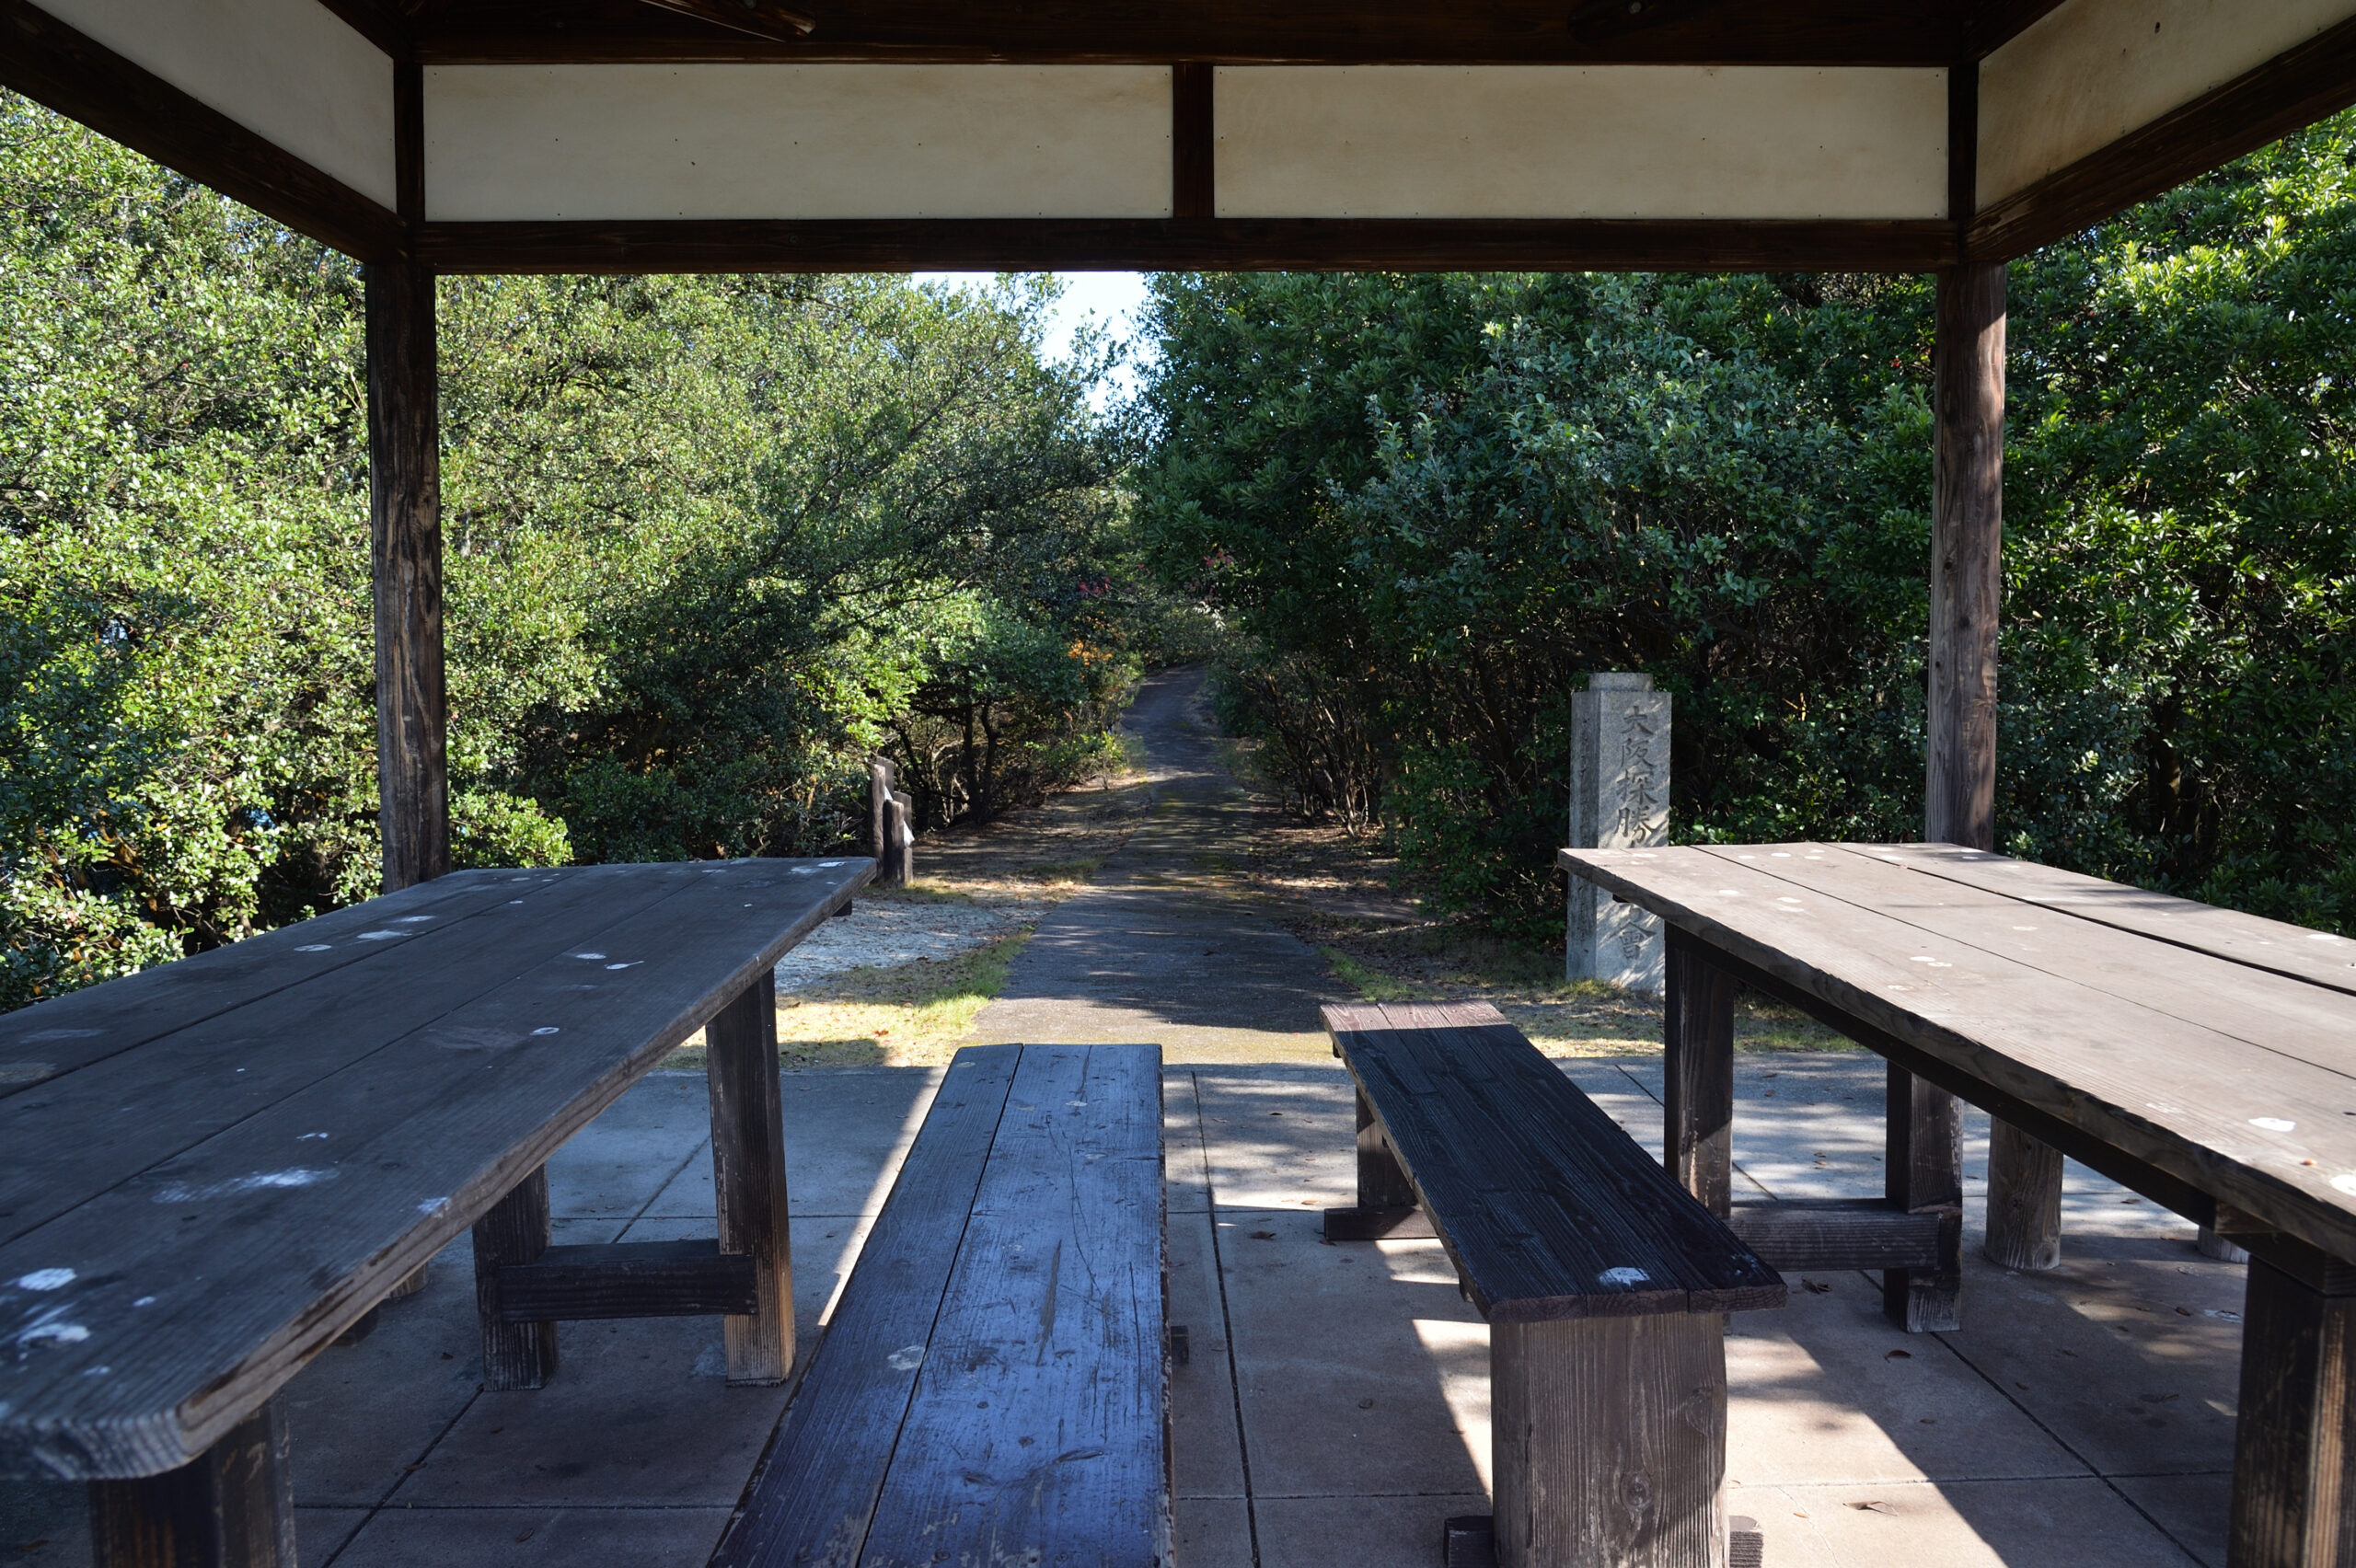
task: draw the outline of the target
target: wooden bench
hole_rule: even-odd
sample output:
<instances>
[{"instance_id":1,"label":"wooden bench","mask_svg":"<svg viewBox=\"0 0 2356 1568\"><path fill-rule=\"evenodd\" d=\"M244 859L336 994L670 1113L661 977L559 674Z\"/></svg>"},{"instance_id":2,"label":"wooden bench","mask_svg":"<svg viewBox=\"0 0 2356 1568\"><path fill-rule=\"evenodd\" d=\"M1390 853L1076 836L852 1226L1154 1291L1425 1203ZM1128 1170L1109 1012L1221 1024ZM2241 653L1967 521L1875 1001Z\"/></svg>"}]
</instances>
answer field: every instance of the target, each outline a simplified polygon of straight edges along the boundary
<instances>
[{"instance_id":1,"label":"wooden bench","mask_svg":"<svg viewBox=\"0 0 2356 1568\"><path fill-rule=\"evenodd\" d=\"M293 1562L291 1493L277 1390L444 1247L472 1228L489 1384L537 1388L556 1369L556 1319L722 1314L732 1381L780 1382L794 1358L771 965L866 883L873 862L848 858L465 872L0 1018L0 1475L91 1482L96 1557L103 1568L281 1568ZM586 1248L549 1247L546 1159L700 1026L707 1029L719 1214L717 1241Z\"/></svg>"},{"instance_id":2,"label":"wooden bench","mask_svg":"<svg viewBox=\"0 0 2356 1568\"><path fill-rule=\"evenodd\" d=\"M1727 1568L1728 1535L1720 1500L1725 1463L1726 1378L1722 1314L1784 1305L1784 1281L1488 1005L1327 1006L1323 1021L1357 1087L1359 1205L1325 1215L1329 1240L1429 1233L1443 1242L1466 1297L1491 1324L1495 1560L1507 1568Z\"/></svg>"},{"instance_id":3,"label":"wooden bench","mask_svg":"<svg viewBox=\"0 0 2356 1568\"><path fill-rule=\"evenodd\" d=\"M1165 1248L1160 1047L1150 1045L999 1046L960 1049L844 1286L822 1342L711 1562L716 1568L991 1563L1087 1564L1089 1568L1164 1568L1172 1544L1163 1278Z\"/></svg>"}]
</instances>

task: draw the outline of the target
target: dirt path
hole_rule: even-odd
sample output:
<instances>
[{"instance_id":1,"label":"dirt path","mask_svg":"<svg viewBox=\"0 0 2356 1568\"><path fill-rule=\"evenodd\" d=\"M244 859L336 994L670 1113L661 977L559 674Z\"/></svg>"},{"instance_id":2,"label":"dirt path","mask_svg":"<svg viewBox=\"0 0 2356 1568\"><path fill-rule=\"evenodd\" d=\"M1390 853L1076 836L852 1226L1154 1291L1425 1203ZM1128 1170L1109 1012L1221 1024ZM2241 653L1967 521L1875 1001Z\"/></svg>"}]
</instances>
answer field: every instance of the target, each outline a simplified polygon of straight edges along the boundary
<instances>
[{"instance_id":1,"label":"dirt path","mask_svg":"<svg viewBox=\"0 0 2356 1568\"><path fill-rule=\"evenodd\" d=\"M1091 885L1047 911L1008 974L1004 989L976 1019L975 1042L1158 1042L1171 1062L1331 1060L1316 1013L1321 1002L1356 997L1320 952L1226 887L1231 869L1250 859L1272 813L1232 778L1199 711L1202 672L1180 669L1149 679L1123 722L1143 750L1148 808L1121 847L1103 859Z\"/></svg>"}]
</instances>

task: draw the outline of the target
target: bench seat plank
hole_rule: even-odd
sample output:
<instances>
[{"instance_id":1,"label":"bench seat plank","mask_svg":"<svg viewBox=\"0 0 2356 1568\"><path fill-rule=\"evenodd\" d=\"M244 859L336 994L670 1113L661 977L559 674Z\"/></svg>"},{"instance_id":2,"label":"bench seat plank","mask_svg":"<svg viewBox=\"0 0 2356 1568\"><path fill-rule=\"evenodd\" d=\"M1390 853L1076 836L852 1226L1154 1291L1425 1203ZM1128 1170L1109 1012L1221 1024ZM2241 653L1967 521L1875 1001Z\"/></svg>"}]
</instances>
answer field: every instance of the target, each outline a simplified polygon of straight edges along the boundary
<instances>
[{"instance_id":1,"label":"bench seat plank","mask_svg":"<svg viewBox=\"0 0 2356 1568\"><path fill-rule=\"evenodd\" d=\"M1025 1046L1023 1055L862 1559L863 1568L931 1563L945 1546L953 1562L987 1560L961 1548L999 1542L1011 1562L1085 1562L1091 1568L1160 1568L1169 1561L1171 1534L1163 1309L1163 1162L1160 1050L1150 1045Z\"/></svg>"},{"instance_id":2,"label":"bench seat plank","mask_svg":"<svg viewBox=\"0 0 2356 1568\"><path fill-rule=\"evenodd\" d=\"M19 1354L0 1364L0 1473L75 1479L152 1474L198 1457L414 1269L460 1233L641 1076L850 896L872 872L872 861L849 859L802 876L789 861L613 868L669 890L619 920L595 922L597 948L583 946L577 923L511 928L510 941L539 956L527 969L179 1153L117 1182L1 1248L0 1322Z\"/></svg>"},{"instance_id":3,"label":"bench seat plank","mask_svg":"<svg viewBox=\"0 0 2356 1568\"><path fill-rule=\"evenodd\" d=\"M1472 1302L1493 1322L1669 1313L1726 1312L1781 1306L1784 1283L1491 1008L1471 1005L1409 1009L1396 1023L1381 1005L1326 1008L1328 1029L1414 1185Z\"/></svg>"},{"instance_id":4,"label":"bench seat plank","mask_svg":"<svg viewBox=\"0 0 2356 1568\"><path fill-rule=\"evenodd\" d=\"M748 1487L745 1502L712 1560L713 1568L846 1568L857 1562L892 1458L1022 1051L1019 1045L966 1047L957 1052L841 1293L816 1356Z\"/></svg>"}]
</instances>

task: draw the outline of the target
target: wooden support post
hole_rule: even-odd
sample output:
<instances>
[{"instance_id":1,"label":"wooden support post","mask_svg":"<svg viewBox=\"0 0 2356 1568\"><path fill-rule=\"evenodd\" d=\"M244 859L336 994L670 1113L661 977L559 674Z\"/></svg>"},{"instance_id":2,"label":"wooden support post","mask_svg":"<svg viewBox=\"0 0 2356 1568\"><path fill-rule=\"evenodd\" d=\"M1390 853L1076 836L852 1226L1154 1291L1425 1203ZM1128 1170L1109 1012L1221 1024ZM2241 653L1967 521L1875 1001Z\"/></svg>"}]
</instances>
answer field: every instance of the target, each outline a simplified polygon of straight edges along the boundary
<instances>
[{"instance_id":1,"label":"wooden support post","mask_svg":"<svg viewBox=\"0 0 2356 1568\"><path fill-rule=\"evenodd\" d=\"M95 1568L295 1568L295 1532L287 1433L279 1399L275 1397L190 1464L150 1478L91 1482L88 1489Z\"/></svg>"},{"instance_id":2,"label":"wooden support post","mask_svg":"<svg viewBox=\"0 0 2356 1568\"><path fill-rule=\"evenodd\" d=\"M914 880L913 849L913 799L908 794L895 790L886 804L888 847L884 861L884 880L895 885L907 885Z\"/></svg>"},{"instance_id":3,"label":"wooden support post","mask_svg":"<svg viewBox=\"0 0 2356 1568\"><path fill-rule=\"evenodd\" d=\"M1362 1090L1356 1096L1357 1201L1355 1208L1325 1210L1322 1218L1323 1239L1330 1241L1427 1237L1435 1235L1412 1182L1383 1132Z\"/></svg>"},{"instance_id":4,"label":"wooden support post","mask_svg":"<svg viewBox=\"0 0 2356 1568\"><path fill-rule=\"evenodd\" d=\"M1971 262L1938 274L1934 334L1934 459L1925 833L1929 839L1992 850L2001 594L2002 485L2005 388L2006 271L2003 262ZM1986 1252L2008 1269L2048 1269L2060 1263L2061 1160L2035 1140L2000 1124L1991 1140Z\"/></svg>"},{"instance_id":5,"label":"wooden support post","mask_svg":"<svg viewBox=\"0 0 2356 1568\"><path fill-rule=\"evenodd\" d=\"M473 1252L486 1389L496 1390L535 1389L543 1388L559 1365L555 1322L508 1322L501 1302L500 1275L502 1265L536 1262L548 1249L550 1236L549 1206L545 1168L534 1170L472 1227Z\"/></svg>"},{"instance_id":6,"label":"wooden support post","mask_svg":"<svg viewBox=\"0 0 2356 1568\"><path fill-rule=\"evenodd\" d=\"M380 811L385 891L389 892L442 875L450 869L447 799L434 280L428 269L411 263L371 263L364 269L366 352Z\"/></svg>"},{"instance_id":7,"label":"wooden support post","mask_svg":"<svg viewBox=\"0 0 2356 1568\"><path fill-rule=\"evenodd\" d=\"M783 1382L792 1366L795 1348L780 1074L776 1039L774 976L766 971L705 1026L720 1251L751 1256L758 1310L749 1315L729 1315L722 1320L729 1383L763 1385Z\"/></svg>"},{"instance_id":8,"label":"wooden support post","mask_svg":"<svg viewBox=\"0 0 2356 1568\"><path fill-rule=\"evenodd\" d=\"M1725 1468L1727 1388L1721 1315L1681 1314L1491 1324L1496 1557L1503 1568L1726 1568L1727 1546L1721 1493Z\"/></svg>"},{"instance_id":9,"label":"wooden support post","mask_svg":"<svg viewBox=\"0 0 2356 1568\"><path fill-rule=\"evenodd\" d=\"M1731 1122L1733 1108L1733 1003L1738 982L1707 961L1706 953L1671 930L1665 959L1665 1148L1668 1166L1680 1184L1714 1214L1723 1218L1729 1215L1732 1197Z\"/></svg>"},{"instance_id":10,"label":"wooden support post","mask_svg":"<svg viewBox=\"0 0 2356 1568\"><path fill-rule=\"evenodd\" d=\"M2338 1568L2356 1556L2356 1444L2350 1443L2350 1424L2356 1414L2350 1393L2356 1320L2356 1272L2339 1264L2321 1284L2294 1277L2260 1256L2250 1264L2246 1297L2234 1480L2227 1552L2228 1568Z\"/></svg>"},{"instance_id":11,"label":"wooden support post","mask_svg":"<svg viewBox=\"0 0 2356 1568\"><path fill-rule=\"evenodd\" d=\"M2061 1205L2063 1161L2058 1150L2002 1121L1992 1121L1988 1168L1989 1182L1985 1255L1993 1262L2012 1270L2040 1271L2057 1268L2061 1261Z\"/></svg>"},{"instance_id":12,"label":"wooden support post","mask_svg":"<svg viewBox=\"0 0 2356 1568\"><path fill-rule=\"evenodd\" d=\"M1885 1269L1883 1274L1885 1315L1910 1332L1945 1332L1959 1328L1961 1182L1961 1114L1958 1098L1893 1065L1888 1068L1886 1116L1886 1199L1909 1214L1938 1214L1945 1219L1939 1240L1940 1266L1933 1270Z\"/></svg>"}]
</instances>

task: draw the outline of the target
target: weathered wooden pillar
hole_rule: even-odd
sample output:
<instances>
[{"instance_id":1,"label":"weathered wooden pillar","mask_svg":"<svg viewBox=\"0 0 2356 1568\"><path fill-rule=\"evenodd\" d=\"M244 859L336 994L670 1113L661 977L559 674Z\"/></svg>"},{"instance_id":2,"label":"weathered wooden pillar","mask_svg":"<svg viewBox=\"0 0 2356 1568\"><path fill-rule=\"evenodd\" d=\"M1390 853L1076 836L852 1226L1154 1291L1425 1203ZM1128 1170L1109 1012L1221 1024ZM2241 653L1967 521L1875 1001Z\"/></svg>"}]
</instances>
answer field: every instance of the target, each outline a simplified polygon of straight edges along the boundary
<instances>
[{"instance_id":1,"label":"weathered wooden pillar","mask_svg":"<svg viewBox=\"0 0 2356 1568\"><path fill-rule=\"evenodd\" d=\"M449 870L434 279L428 268L393 261L365 267L365 323L380 812L385 892L441 876Z\"/></svg>"},{"instance_id":2,"label":"weathered wooden pillar","mask_svg":"<svg viewBox=\"0 0 2356 1568\"><path fill-rule=\"evenodd\" d=\"M89 1485L92 1559L98 1568L294 1568L295 1526L286 1428L280 1400L274 1397L195 1460L176 1470L143 1479L92 1482Z\"/></svg>"},{"instance_id":3,"label":"weathered wooden pillar","mask_svg":"<svg viewBox=\"0 0 2356 1568\"><path fill-rule=\"evenodd\" d=\"M553 1377L559 1363L557 1323L551 1320L510 1321L502 1299L502 1266L537 1262L549 1248L552 1224L545 1167L534 1170L472 1226L472 1241L485 1388L498 1391L539 1389Z\"/></svg>"},{"instance_id":4,"label":"weathered wooden pillar","mask_svg":"<svg viewBox=\"0 0 2356 1568\"><path fill-rule=\"evenodd\" d=\"M2356 1559L2356 1444L2349 1440L2356 1412L2356 1269L2292 1243L2261 1250L2250 1265L2246 1286L2233 1489L2226 1558L2229 1568L2334 1568Z\"/></svg>"},{"instance_id":5,"label":"weathered wooden pillar","mask_svg":"<svg viewBox=\"0 0 2356 1568\"><path fill-rule=\"evenodd\" d=\"M1738 986L1733 978L1707 961L1706 949L1672 929L1666 946L1665 1066L1665 1159L1673 1176L1709 1211L1722 1218L1729 1216L1732 1193L1731 1121L1733 1111L1733 1001Z\"/></svg>"},{"instance_id":6,"label":"weathered wooden pillar","mask_svg":"<svg viewBox=\"0 0 2356 1568\"><path fill-rule=\"evenodd\" d=\"M796 1349L773 973L765 971L706 1025L707 1066L720 1251L753 1259L756 1311L722 1318L728 1380L731 1384L770 1385L786 1380Z\"/></svg>"}]
</instances>

